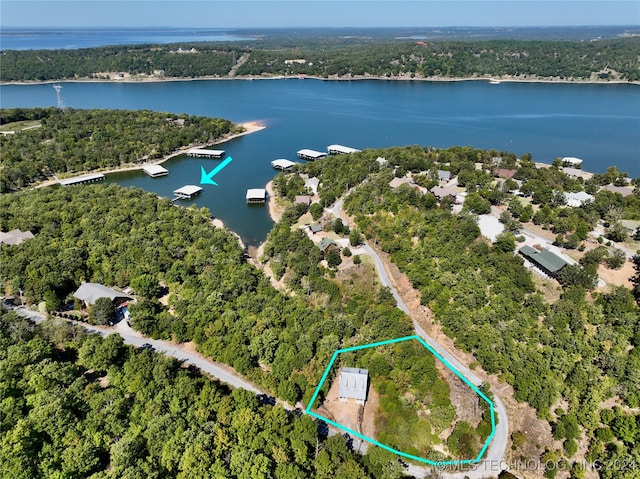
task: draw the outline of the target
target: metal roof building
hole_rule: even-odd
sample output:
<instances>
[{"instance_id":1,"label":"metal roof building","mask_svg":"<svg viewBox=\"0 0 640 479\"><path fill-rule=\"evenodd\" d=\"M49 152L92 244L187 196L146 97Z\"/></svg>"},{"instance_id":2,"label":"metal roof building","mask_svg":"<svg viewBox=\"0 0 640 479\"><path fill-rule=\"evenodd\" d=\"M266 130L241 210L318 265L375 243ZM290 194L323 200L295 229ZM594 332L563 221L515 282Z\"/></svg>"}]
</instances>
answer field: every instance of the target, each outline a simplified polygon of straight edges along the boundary
<instances>
[{"instance_id":1,"label":"metal roof building","mask_svg":"<svg viewBox=\"0 0 640 479\"><path fill-rule=\"evenodd\" d=\"M265 188L256 188L254 189L248 189L246 195L246 203L262 203L266 202L267 193Z\"/></svg>"},{"instance_id":2,"label":"metal roof building","mask_svg":"<svg viewBox=\"0 0 640 479\"><path fill-rule=\"evenodd\" d=\"M326 148L330 155L331 154L335 155L336 154L348 154L353 153L360 152L360 150L353 148L341 145L333 144L335 145L330 145Z\"/></svg>"},{"instance_id":3,"label":"metal roof building","mask_svg":"<svg viewBox=\"0 0 640 479\"><path fill-rule=\"evenodd\" d=\"M345 402L354 402L363 406L367 398L368 384L368 370L357 368L343 367L339 376L339 400Z\"/></svg>"},{"instance_id":4,"label":"metal roof building","mask_svg":"<svg viewBox=\"0 0 640 479\"><path fill-rule=\"evenodd\" d=\"M287 170L293 167L296 163L286 159L277 159L271 162L271 166L276 169L283 170Z\"/></svg>"},{"instance_id":5,"label":"metal roof building","mask_svg":"<svg viewBox=\"0 0 640 479\"><path fill-rule=\"evenodd\" d=\"M183 187L178 189L173 191L173 192L177 199L189 199L198 194L202 191L202 188L194 185L186 185Z\"/></svg>"},{"instance_id":6,"label":"metal roof building","mask_svg":"<svg viewBox=\"0 0 640 479\"><path fill-rule=\"evenodd\" d=\"M169 171L165 168L159 165L148 165L143 168L143 171L149 176L154 178L156 177L168 175Z\"/></svg>"},{"instance_id":7,"label":"metal roof building","mask_svg":"<svg viewBox=\"0 0 640 479\"><path fill-rule=\"evenodd\" d=\"M82 283L78 289L73 295L75 297L90 305L94 304L97 299L105 297L111 299L112 301L116 299L132 299L128 296L98 283Z\"/></svg>"},{"instance_id":8,"label":"metal roof building","mask_svg":"<svg viewBox=\"0 0 640 479\"><path fill-rule=\"evenodd\" d=\"M196 157L201 157L221 159L225 154L225 150L219 150L203 149L193 148L187 151L187 156Z\"/></svg>"},{"instance_id":9,"label":"metal roof building","mask_svg":"<svg viewBox=\"0 0 640 479\"><path fill-rule=\"evenodd\" d=\"M87 183L104 180L105 179L105 175L101 173L95 173L93 174L87 174L65 179L59 180L58 179L58 183L63 186L67 186L76 184Z\"/></svg>"},{"instance_id":10,"label":"metal roof building","mask_svg":"<svg viewBox=\"0 0 640 479\"><path fill-rule=\"evenodd\" d=\"M307 160L314 160L326 157L327 155L326 153L317 151L316 150L306 149L302 149L297 152L297 156L300 158Z\"/></svg>"},{"instance_id":11,"label":"metal roof building","mask_svg":"<svg viewBox=\"0 0 640 479\"><path fill-rule=\"evenodd\" d=\"M526 245L519 249L519 253L550 276L553 277L568 263L564 259L560 257L548 250L543 250L539 251L532 247Z\"/></svg>"}]
</instances>

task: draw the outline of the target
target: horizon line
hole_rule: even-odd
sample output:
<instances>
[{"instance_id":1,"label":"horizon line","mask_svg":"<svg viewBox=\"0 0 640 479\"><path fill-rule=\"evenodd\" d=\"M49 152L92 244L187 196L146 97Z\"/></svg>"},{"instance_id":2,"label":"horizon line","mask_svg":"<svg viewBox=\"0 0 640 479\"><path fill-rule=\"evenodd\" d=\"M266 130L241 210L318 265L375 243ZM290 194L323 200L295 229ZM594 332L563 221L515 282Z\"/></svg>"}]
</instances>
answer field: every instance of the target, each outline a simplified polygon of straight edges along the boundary
<instances>
[{"instance_id":1,"label":"horizon line","mask_svg":"<svg viewBox=\"0 0 640 479\"><path fill-rule=\"evenodd\" d=\"M34 26L0 25L0 35L3 29L89 29L157 29L161 28L178 29L204 29L227 30L254 29L330 29L334 30L345 29L405 29L424 28L435 29L458 28L483 29L493 28L508 29L531 28L592 28L615 27L625 27L640 28L640 24L581 24L579 25L489 25L483 26L461 25L452 25L438 26L432 25L420 26L416 25L404 26L399 25L395 26L334 26L330 25L322 26L255 26L251 27L247 26L172 26L168 25L148 26L137 25L125 26L110 25L110 26L93 25L73 26L69 25L49 26L40 25Z\"/></svg>"}]
</instances>

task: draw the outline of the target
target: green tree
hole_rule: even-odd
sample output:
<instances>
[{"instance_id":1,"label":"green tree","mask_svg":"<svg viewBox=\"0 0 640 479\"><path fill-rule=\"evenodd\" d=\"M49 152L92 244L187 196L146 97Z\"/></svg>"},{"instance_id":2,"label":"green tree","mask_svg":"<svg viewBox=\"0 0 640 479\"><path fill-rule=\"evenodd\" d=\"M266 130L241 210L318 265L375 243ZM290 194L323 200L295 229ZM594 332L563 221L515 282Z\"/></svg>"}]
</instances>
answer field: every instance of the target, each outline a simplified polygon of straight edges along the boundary
<instances>
[{"instance_id":1,"label":"green tree","mask_svg":"<svg viewBox=\"0 0 640 479\"><path fill-rule=\"evenodd\" d=\"M112 324L116 320L115 308L111 299L104 297L96 300L94 304L90 307L88 320L91 324L104 325Z\"/></svg>"},{"instance_id":2,"label":"green tree","mask_svg":"<svg viewBox=\"0 0 640 479\"><path fill-rule=\"evenodd\" d=\"M330 268L335 268L341 264L342 263L342 259L340 254L335 248L331 248L327 254L326 257L327 263Z\"/></svg>"}]
</instances>

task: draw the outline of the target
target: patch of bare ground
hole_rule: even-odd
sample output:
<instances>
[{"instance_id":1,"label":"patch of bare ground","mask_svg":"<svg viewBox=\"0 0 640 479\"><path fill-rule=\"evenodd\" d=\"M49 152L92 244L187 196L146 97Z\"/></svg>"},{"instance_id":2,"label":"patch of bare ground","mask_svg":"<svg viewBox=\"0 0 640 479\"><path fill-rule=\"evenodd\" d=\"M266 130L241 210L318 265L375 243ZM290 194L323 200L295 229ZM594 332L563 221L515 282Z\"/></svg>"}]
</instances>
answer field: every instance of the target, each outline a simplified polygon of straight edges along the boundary
<instances>
[{"instance_id":1,"label":"patch of bare ground","mask_svg":"<svg viewBox=\"0 0 640 479\"><path fill-rule=\"evenodd\" d=\"M277 196L275 193L273 186L273 181L269 181L265 187L268 195L268 208L271 219L275 222L279 222L286 208L287 204L286 200Z\"/></svg>"},{"instance_id":2,"label":"patch of bare ground","mask_svg":"<svg viewBox=\"0 0 640 479\"><path fill-rule=\"evenodd\" d=\"M492 390L501 398L507 410L510 432L521 431L524 435L524 442L514 451L507 450L513 455L513 459L521 458L537 460L544 451L545 447L561 449L562 443L553 439L549 423L545 420L538 418L535 410L527 403L517 402L514 397L515 393L512 386L503 382L498 376L488 374L479 368L475 368L474 373L490 385ZM429 335L467 366L473 363L477 364L475 357L470 353L466 353L455 347L455 342L442 331L442 327L434 322L433 315L429 308L421 305L419 292L414 288L406 275L399 271L398 267L390 261L389 255L375 248L385 264L391 280L414 317ZM520 471L519 477L523 479L541 477L541 471Z\"/></svg>"},{"instance_id":3,"label":"patch of bare ground","mask_svg":"<svg viewBox=\"0 0 640 479\"><path fill-rule=\"evenodd\" d=\"M478 426L482 419L482 411L480 401L480 397L454 373L440 361L436 359L435 363L441 378L446 381L450 388L450 400L456 411L454 422L451 427L453 428L458 421L465 421L475 428Z\"/></svg>"},{"instance_id":4,"label":"patch of bare ground","mask_svg":"<svg viewBox=\"0 0 640 479\"><path fill-rule=\"evenodd\" d=\"M550 303L555 303L560 299L562 292L561 286L559 284L555 279L549 279L543 278L536 274L532 273L531 277L534 284L537 290L541 293L543 297L545 302Z\"/></svg>"},{"instance_id":5,"label":"patch of bare ground","mask_svg":"<svg viewBox=\"0 0 640 479\"><path fill-rule=\"evenodd\" d=\"M631 261L627 260L621 268L617 270L610 269L603 265L600 265L598 269L598 276L602 279L609 285L622 286L626 288L632 289L631 277L635 274L635 269L633 264ZM601 288L604 289L610 289L608 288Z\"/></svg>"},{"instance_id":6,"label":"patch of bare ground","mask_svg":"<svg viewBox=\"0 0 640 479\"><path fill-rule=\"evenodd\" d=\"M331 386L328 392L326 399L318 409L322 413L326 413L326 417L352 430L362 433L361 426L362 410L363 406L356 404L352 404L339 401L338 397L339 385L339 380L337 376ZM372 388L369 389L371 393Z\"/></svg>"}]
</instances>

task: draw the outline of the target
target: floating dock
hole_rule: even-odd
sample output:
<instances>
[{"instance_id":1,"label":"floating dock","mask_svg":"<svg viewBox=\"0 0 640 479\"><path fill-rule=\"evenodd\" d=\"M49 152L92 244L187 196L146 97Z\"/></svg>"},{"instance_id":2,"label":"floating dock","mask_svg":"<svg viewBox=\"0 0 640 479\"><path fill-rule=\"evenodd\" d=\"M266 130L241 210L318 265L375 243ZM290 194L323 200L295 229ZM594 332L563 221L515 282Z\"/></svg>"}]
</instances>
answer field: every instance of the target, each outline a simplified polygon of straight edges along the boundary
<instances>
[{"instance_id":1,"label":"floating dock","mask_svg":"<svg viewBox=\"0 0 640 479\"><path fill-rule=\"evenodd\" d=\"M105 175L101 173L95 173L93 174L88 174L82 175L75 177L66 179L58 180L58 183L63 186L66 186L78 184L91 183L104 180L105 179Z\"/></svg>"},{"instance_id":2,"label":"floating dock","mask_svg":"<svg viewBox=\"0 0 640 479\"><path fill-rule=\"evenodd\" d=\"M143 168L143 171L149 176L153 178L164 176L168 175L169 171L165 168L159 165L148 165Z\"/></svg>"},{"instance_id":3,"label":"floating dock","mask_svg":"<svg viewBox=\"0 0 640 479\"><path fill-rule=\"evenodd\" d=\"M250 204L259 203L266 203L267 194L266 189L262 188L256 188L254 189L248 189L246 195L246 202Z\"/></svg>"},{"instance_id":4,"label":"floating dock","mask_svg":"<svg viewBox=\"0 0 640 479\"><path fill-rule=\"evenodd\" d=\"M327 148L328 153L332 155L343 154L349 154L354 153L362 151L361 150L341 145L329 145Z\"/></svg>"},{"instance_id":5,"label":"floating dock","mask_svg":"<svg viewBox=\"0 0 640 479\"><path fill-rule=\"evenodd\" d=\"M204 158L208 158L221 159L225 156L226 152L223 150L219 150L203 149L193 148L188 150L186 154L191 157Z\"/></svg>"},{"instance_id":6,"label":"floating dock","mask_svg":"<svg viewBox=\"0 0 640 479\"><path fill-rule=\"evenodd\" d=\"M326 153L313 150L309 149L302 149L297 152L297 156L302 159L309 160L313 161L314 160L326 157L327 155Z\"/></svg>"},{"instance_id":7,"label":"floating dock","mask_svg":"<svg viewBox=\"0 0 640 479\"><path fill-rule=\"evenodd\" d=\"M296 163L286 159L277 159L271 162L271 166L276 169L281 170L283 171L288 170L293 167Z\"/></svg>"},{"instance_id":8,"label":"floating dock","mask_svg":"<svg viewBox=\"0 0 640 479\"><path fill-rule=\"evenodd\" d=\"M179 199L190 199L194 196L198 195L202 190L202 188L194 185L185 185L183 187L173 191L175 197L172 201Z\"/></svg>"}]
</instances>

